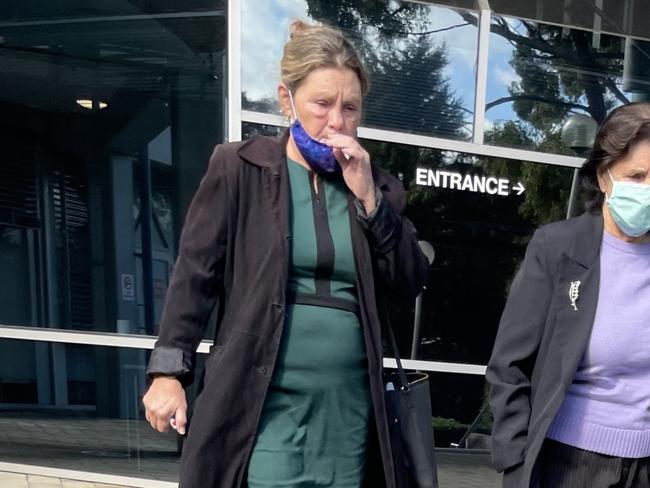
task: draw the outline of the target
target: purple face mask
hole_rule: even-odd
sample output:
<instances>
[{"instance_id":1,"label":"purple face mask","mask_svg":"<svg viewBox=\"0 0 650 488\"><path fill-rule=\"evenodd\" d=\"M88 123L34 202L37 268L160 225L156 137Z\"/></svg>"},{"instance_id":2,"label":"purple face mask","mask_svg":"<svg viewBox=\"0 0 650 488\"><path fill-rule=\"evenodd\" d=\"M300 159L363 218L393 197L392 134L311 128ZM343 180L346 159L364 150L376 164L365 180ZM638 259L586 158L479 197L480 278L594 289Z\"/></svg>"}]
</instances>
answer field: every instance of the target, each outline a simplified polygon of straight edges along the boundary
<instances>
[{"instance_id":1,"label":"purple face mask","mask_svg":"<svg viewBox=\"0 0 650 488\"><path fill-rule=\"evenodd\" d=\"M297 148L305 160L311 168L318 172L334 173L340 171L340 167L334 155L331 147L316 140L308 134L298 119L291 92L289 91L290 99L295 119L290 127L290 132Z\"/></svg>"}]
</instances>

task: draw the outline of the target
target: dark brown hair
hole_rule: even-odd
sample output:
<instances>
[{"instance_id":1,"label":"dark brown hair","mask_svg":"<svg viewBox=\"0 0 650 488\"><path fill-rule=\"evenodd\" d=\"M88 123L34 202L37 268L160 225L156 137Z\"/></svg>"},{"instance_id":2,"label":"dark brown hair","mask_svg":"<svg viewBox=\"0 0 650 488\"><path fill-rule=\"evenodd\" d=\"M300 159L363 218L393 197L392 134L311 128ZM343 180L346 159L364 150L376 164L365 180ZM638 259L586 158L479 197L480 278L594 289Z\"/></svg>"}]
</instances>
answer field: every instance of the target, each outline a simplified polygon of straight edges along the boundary
<instances>
[{"instance_id":1,"label":"dark brown hair","mask_svg":"<svg viewBox=\"0 0 650 488\"><path fill-rule=\"evenodd\" d=\"M604 171L620 160L627 156L634 145L642 141L650 142L650 102L637 102L621 106L611 111L598 128L595 138L593 148L579 173L582 183L587 211L594 213L600 212L605 197L598 184L598 173Z\"/></svg>"}]
</instances>

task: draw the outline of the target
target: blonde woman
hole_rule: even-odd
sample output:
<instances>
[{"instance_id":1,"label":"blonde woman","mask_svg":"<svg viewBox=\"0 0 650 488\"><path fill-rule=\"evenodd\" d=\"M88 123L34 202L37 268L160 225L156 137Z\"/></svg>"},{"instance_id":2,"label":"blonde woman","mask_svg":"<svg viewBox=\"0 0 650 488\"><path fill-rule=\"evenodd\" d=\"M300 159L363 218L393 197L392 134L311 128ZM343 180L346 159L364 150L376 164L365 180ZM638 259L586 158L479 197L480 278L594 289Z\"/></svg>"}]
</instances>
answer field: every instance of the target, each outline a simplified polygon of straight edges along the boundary
<instances>
[{"instance_id":1,"label":"blonde woman","mask_svg":"<svg viewBox=\"0 0 650 488\"><path fill-rule=\"evenodd\" d=\"M220 319L215 342L206 361L204 390L197 398L181 461L180 478L182 488L289 487L396 487L396 475L390 449L382 383L382 342L377 307L378 295L388 290L413 298L425 283L427 263L418 246L414 226L401 215L406 199L400 183L374 165L356 137L369 81L356 51L337 29L294 21L282 61L282 82L278 88L279 104L292 125L280 138L256 137L246 141L217 146L187 216L181 238L180 252L167 297L159 337L147 371L153 380L144 400L148 420L155 429L165 432L171 424L182 434L186 428L186 402L183 387L192 381L196 347L203 336L206 320L219 297Z\"/></svg>"}]
</instances>

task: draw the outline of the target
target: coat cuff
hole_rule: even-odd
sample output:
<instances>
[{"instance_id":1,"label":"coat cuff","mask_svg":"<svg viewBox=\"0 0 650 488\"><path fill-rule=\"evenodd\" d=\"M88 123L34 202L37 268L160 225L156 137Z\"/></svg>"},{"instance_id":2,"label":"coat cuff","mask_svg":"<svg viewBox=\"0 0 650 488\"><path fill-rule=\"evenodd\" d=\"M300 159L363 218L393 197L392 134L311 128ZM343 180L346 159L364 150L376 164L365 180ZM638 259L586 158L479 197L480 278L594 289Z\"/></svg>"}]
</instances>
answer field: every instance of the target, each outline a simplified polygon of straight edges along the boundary
<instances>
[{"instance_id":1,"label":"coat cuff","mask_svg":"<svg viewBox=\"0 0 650 488\"><path fill-rule=\"evenodd\" d=\"M178 348L158 346L153 349L146 372L148 376L156 374L162 374L176 377L183 383L187 382L193 370L194 359L194 355Z\"/></svg>"},{"instance_id":2,"label":"coat cuff","mask_svg":"<svg viewBox=\"0 0 650 488\"><path fill-rule=\"evenodd\" d=\"M375 186L375 195L376 205L374 210L368 214L366 212L362 202L358 199L353 200L356 211L356 217L366 232L373 247L379 252L387 252L392 248L399 237L401 226L401 217L385 200L380 189Z\"/></svg>"}]
</instances>

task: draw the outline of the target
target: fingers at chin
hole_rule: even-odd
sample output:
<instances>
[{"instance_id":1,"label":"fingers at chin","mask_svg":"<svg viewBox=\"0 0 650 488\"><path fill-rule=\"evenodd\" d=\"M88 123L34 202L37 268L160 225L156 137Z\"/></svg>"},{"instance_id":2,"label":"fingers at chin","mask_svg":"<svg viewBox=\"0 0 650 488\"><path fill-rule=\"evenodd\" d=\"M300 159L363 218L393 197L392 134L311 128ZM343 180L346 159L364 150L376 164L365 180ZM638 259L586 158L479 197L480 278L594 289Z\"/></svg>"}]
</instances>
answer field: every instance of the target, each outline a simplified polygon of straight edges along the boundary
<instances>
[{"instance_id":1,"label":"fingers at chin","mask_svg":"<svg viewBox=\"0 0 650 488\"><path fill-rule=\"evenodd\" d=\"M344 152L340 149L335 149L334 148L333 153L337 161L338 161L342 168L346 168L350 163L350 160L345 156Z\"/></svg>"}]
</instances>

